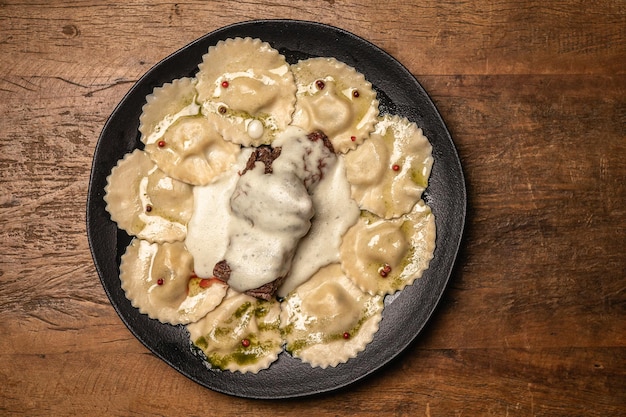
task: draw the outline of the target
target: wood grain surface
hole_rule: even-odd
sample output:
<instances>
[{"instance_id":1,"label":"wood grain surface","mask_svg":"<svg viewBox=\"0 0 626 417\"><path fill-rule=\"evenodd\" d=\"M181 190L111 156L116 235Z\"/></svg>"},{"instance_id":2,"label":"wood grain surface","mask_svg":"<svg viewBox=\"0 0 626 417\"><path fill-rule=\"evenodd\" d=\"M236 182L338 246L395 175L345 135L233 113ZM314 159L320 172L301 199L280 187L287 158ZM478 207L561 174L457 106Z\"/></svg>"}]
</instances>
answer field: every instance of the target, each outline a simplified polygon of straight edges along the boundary
<instances>
[{"instance_id":1,"label":"wood grain surface","mask_svg":"<svg viewBox=\"0 0 626 417\"><path fill-rule=\"evenodd\" d=\"M456 1L338 0L316 1L111 1L1 0L0 7L0 213L2 251L0 257L0 415L319 416L626 416L626 4L623 0L567 1ZM457 265L439 308L423 333L397 360L359 383L327 395L293 401L254 401L214 393L187 379L153 355L131 335L111 307L94 268L86 236L85 211L88 182L95 145L105 120L135 81L161 59L199 37L226 24L261 18L290 18L317 21L344 28L383 48L406 66L426 88L446 121L461 157L468 189L468 222Z\"/></svg>"}]
</instances>

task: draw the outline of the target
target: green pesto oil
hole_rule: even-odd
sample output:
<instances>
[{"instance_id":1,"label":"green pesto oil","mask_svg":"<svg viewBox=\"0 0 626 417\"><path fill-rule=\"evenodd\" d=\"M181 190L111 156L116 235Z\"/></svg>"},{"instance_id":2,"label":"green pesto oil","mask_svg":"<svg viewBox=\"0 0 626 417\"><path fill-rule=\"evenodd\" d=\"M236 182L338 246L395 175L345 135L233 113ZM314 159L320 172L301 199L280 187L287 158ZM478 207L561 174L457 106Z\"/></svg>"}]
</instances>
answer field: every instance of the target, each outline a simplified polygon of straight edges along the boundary
<instances>
[{"instance_id":1,"label":"green pesto oil","mask_svg":"<svg viewBox=\"0 0 626 417\"><path fill-rule=\"evenodd\" d=\"M292 354L296 354L302 350L316 344L321 343L316 341L311 338L307 338L305 334L305 337L294 341L286 345L286 350ZM366 309L361 316L362 316L355 326L347 332L349 336L348 340L358 334L363 325L372 315L367 313ZM325 344L340 340L347 340L344 336L344 333L339 333L323 334L322 340L321 344ZM292 334L293 329L287 327L284 332L287 334Z\"/></svg>"},{"instance_id":2,"label":"green pesto oil","mask_svg":"<svg viewBox=\"0 0 626 417\"><path fill-rule=\"evenodd\" d=\"M249 337L250 345L247 347L240 346L234 351L228 354L224 355L216 352L208 354L207 358L211 365L223 370L227 369L228 365L232 363L242 366L253 364L257 362L261 358L266 356L275 346L273 342L260 342L257 337Z\"/></svg>"},{"instance_id":3,"label":"green pesto oil","mask_svg":"<svg viewBox=\"0 0 626 417\"><path fill-rule=\"evenodd\" d=\"M410 171L411 176L411 180L416 184L422 187L426 188L428 184L428 178L423 175L421 170L417 169L415 169Z\"/></svg>"},{"instance_id":4,"label":"green pesto oil","mask_svg":"<svg viewBox=\"0 0 626 417\"><path fill-rule=\"evenodd\" d=\"M243 321L248 322L253 316L260 320L268 315L271 311L272 303L261 301L259 302L245 302L235 310L230 318L224 321L225 326L217 327L213 329L210 336L201 336L193 343L204 351L207 361L214 367L224 370L228 368L229 364L236 364L240 366L244 366L256 363L263 357L276 348L276 343L271 341L261 341L258 334L250 334L245 337L251 343L247 346L240 344L233 346L233 351L225 354L222 352L214 352L211 348L209 338L218 339L223 339L231 337L233 330L233 323L237 323ZM273 322L265 323L259 321L258 328L260 333L271 331L279 331L279 321L278 319Z\"/></svg>"}]
</instances>

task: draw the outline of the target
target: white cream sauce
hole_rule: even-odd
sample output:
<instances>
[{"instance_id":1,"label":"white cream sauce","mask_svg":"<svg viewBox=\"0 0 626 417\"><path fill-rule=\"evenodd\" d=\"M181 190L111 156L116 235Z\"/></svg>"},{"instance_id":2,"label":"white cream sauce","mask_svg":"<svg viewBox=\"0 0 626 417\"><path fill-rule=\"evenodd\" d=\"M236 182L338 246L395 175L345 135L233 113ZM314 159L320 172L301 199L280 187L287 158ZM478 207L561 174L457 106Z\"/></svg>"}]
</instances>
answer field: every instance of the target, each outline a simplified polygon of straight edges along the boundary
<instances>
[{"instance_id":1,"label":"white cream sauce","mask_svg":"<svg viewBox=\"0 0 626 417\"><path fill-rule=\"evenodd\" d=\"M243 149L239 156L235 165L229 170L225 172L213 182L204 186L195 186L193 190L194 196L194 205L193 214L187 226L187 234L185 242L187 249L192 255L194 259L194 271L198 277L209 278L213 276L213 269L216 263L223 259L229 241L228 234L228 224L232 216L230 208L230 197L237 183L239 171L244 167L251 153L252 149Z\"/></svg>"},{"instance_id":2,"label":"white cream sauce","mask_svg":"<svg viewBox=\"0 0 626 417\"><path fill-rule=\"evenodd\" d=\"M312 141L308 139L305 132L301 128L290 127L274 141L273 146L281 148L280 156L272 162L272 174L266 174L264 164L257 163L254 169L247 171L239 180L231 199L231 207L233 214L229 228L230 243L224 258L232 269L228 283L234 290L241 291L255 289L287 275L300 239L308 233L311 226L310 220L315 212L313 202L309 193L314 190L320 180L336 161L336 155L326 148L322 140Z\"/></svg>"},{"instance_id":3,"label":"white cream sauce","mask_svg":"<svg viewBox=\"0 0 626 417\"><path fill-rule=\"evenodd\" d=\"M329 170L335 165L337 158L335 154L326 147L321 139L314 141L309 140L305 131L298 127L290 126L280 135L276 138L272 144L273 147L281 147L281 155L272 164L273 172L283 174L293 174L303 181L308 192L312 193L317 185Z\"/></svg>"},{"instance_id":4,"label":"white cream sauce","mask_svg":"<svg viewBox=\"0 0 626 417\"><path fill-rule=\"evenodd\" d=\"M321 140L315 142L308 139L304 130L296 127L290 127L277 138L271 146L281 147L281 155L272 162L272 174L264 174L264 163L257 162L254 168L239 176L236 172L242 170L251 153L252 148L244 148L236 167L227 172L211 185L194 187L194 213L188 225L186 244L193 256L195 273L200 277L207 278L213 276L213 268L218 261L226 260L232 270L228 283L233 289L242 292L260 287L280 277L288 277L278 293L282 297L307 280L320 268L333 262L337 262L342 235L359 217L358 205L350 196L350 186L346 178L343 160L327 149Z\"/></svg>"},{"instance_id":5,"label":"white cream sauce","mask_svg":"<svg viewBox=\"0 0 626 417\"><path fill-rule=\"evenodd\" d=\"M293 260L291 269L285 281L278 290L278 296L284 297L310 278L320 268L334 262L339 262L339 247L341 243L343 234L358 220L360 213L357 203L350 197L350 185L346 178L343 158L338 158L337 162L322 180L312 194L313 205L316 211L309 233L301 240Z\"/></svg>"},{"instance_id":6,"label":"white cream sauce","mask_svg":"<svg viewBox=\"0 0 626 417\"><path fill-rule=\"evenodd\" d=\"M162 234L165 229L174 235L184 236L186 232L186 225L157 215L149 215L142 211L138 213L138 217L145 225L142 231L142 235L146 238L155 238ZM158 170L158 166L156 165L139 181L139 190L138 194L141 202L141 207L145 207L152 206L152 202L148 190L150 181L149 176ZM164 177L159 180L157 184L158 189L173 190L172 179L169 177Z\"/></svg>"},{"instance_id":7,"label":"white cream sauce","mask_svg":"<svg viewBox=\"0 0 626 417\"><path fill-rule=\"evenodd\" d=\"M232 216L229 224L228 233L230 241L224 257L230 266L231 272L228 282L231 288L241 292L257 288L285 275L289 269L298 241L308 232L314 211L311 199L301 180L292 173L282 173L264 174L264 164L257 162L256 167L241 176L231 199Z\"/></svg>"}]
</instances>

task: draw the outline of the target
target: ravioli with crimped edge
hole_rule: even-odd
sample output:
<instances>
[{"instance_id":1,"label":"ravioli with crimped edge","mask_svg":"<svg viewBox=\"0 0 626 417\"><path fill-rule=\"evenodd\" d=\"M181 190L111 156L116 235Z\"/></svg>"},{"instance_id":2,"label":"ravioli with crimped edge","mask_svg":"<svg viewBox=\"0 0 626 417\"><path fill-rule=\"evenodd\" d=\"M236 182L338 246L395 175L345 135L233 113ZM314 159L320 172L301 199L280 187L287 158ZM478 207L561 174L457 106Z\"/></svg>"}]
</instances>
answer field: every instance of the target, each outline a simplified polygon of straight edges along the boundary
<instances>
[{"instance_id":1,"label":"ravioli with crimped edge","mask_svg":"<svg viewBox=\"0 0 626 417\"><path fill-rule=\"evenodd\" d=\"M182 242L158 244L135 238L127 248L121 259L120 270L121 286L132 305L151 318L170 324L185 324L197 321L218 306L226 294L227 286L219 280L202 280L193 273L193 259Z\"/></svg>"},{"instance_id":2,"label":"ravioli with crimped edge","mask_svg":"<svg viewBox=\"0 0 626 417\"><path fill-rule=\"evenodd\" d=\"M153 242L171 242L185 239L187 231L187 223L192 216L193 201L192 186L186 183L174 179L168 176L154 164L144 151L136 150L124 156L112 170L107 179L104 199L106 204L105 208L118 226L129 234Z\"/></svg>"},{"instance_id":3,"label":"ravioli with crimped edge","mask_svg":"<svg viewBox=\"0 0 626 417\"><path fill-rule=\"evenodd\" d=\"M286 350L296 357L313 366L324 368L346 362L363 350L377 332L383 309L383 297L362 292L353 282L344 275L339 264L332 264L322 268L307 281L289 294L282 302L281 327L286 343Z\"/></svg>"},{"instance_id":4,"label":"ravioli with crimped edge","mask_svg":"<svg viewBox=\"0 0 626 417\"><path fill-rule=\"evenodd\" d=\"M164 84L160 87L154 88L152 93L146 96L146 102L142 107L142 111L139 119L140 123L138 128L141 135L140 140L145 144L156 143L168 127L179 118L185 116L198 115L200 111L200 107L196 101L197 91L195 87L197 82L196 78L183 77Z\"/></svg>"},{"instance_id":5,"label":"ravioli with crimped edge","mask_svg":"<svg viewBox=\"0 0 626 417\"><path fill-rule=\"evenodd\" d=\"M371 294L392 294L411 284L420 277L428 267L435 248L435 220L430 208L421 199L413 208L411 212L396 218L388 219L381 218L371 213L364 211L356 224L349 229L344 236L340 249L341 266L347 276L351 278L359 288Z\"/></svg>"},{"instance_id":6,"label":"ravioli with crimped edge","mask_svg":"<svg viewBox=\"0 0 626 417\"><path fill-rule=\"evenodd\" d=\"M211 365L222 370L256 373L268 367L277 359L279 354L283 349L283 340L280 333L279 324L280 304L275 300L270 301L260 300L248 295L229 290L225 299L217 308L198 321L187 326L191 340L203 353Z\"/></svg>"},{"instance_id":7,"label":"ravioli with crimped edge","mask_svg":"<svg viewBox=\"0 0 626 417\"><path fill-rule=\"evenodd\" d=\"M343 153L355 148L368 138L375 125L379 112L376 94L371 85L362 74L346 64L334 58L319 57L300 61L292 66L298 88L297 93L296 109L294 115L293 124L308 130L320 129L328 136L334 147L338 152Z\"/></svg>"},{"instance_id":8,"label":"ravioli with crimped edge","mask_svg":"<svg viewBox=\"0 0 626 417\"><path fill-rule=\"evenodd\" d=\"M427 186L433 161L431 145L416 124L407 119L396 116L385 115L380 117L375 130L363 145L345 155L347 180L351 183L352 197L359 203L360 207L384 218L394 218L409 212L422 195Z\"/></svg>"},{"instance_id":9,"label":"ravioli with crimped edge","mask_svg":"<svg viewBox=\"0 0 626 417\"><path fill-rule=\"evenodd\" d=\"M295 94L296 88L293 75L284 56L265 42L247 37L223 40L211 47L204 56L197 75L198 102L202 105L202 111L215 125L226 140L246 146L255 146L271 143L277 133L283 130L290 124L295 104Z\"/></svg>"},{"instance_id":10,"label":"ravioli with crimped edge","mask_svg":"<svg viewBox=\"0 0 626 417\"><path fill-rule=\"evenodd\" d=\"M215 125L200 114L200 106L197 101L196 79L183 78L154 89L153 93L147 96L140 118L141 141L145 144L145 151L160 168L170 176L193 185L205 185L211 182L233 163L241 148L225 140L217 131Z\"/></svg>"}]
</instances>

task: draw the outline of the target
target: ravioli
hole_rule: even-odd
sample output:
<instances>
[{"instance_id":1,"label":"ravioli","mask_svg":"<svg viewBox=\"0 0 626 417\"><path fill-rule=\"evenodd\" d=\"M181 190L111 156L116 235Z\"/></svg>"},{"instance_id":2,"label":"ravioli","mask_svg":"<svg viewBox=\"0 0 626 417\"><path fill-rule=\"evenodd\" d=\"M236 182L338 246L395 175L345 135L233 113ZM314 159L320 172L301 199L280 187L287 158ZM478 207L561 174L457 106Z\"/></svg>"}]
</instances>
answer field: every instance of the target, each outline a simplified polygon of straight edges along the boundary
<instances>
[{"instance_id":1,"label":"ravioli","mask_svg":"<svg viewBox=\"0 0 626 417\"><path fill-rule=\"evenodd\" d=\"M204 185L208 184L225 171L235 162L240 150L239 146L224 140L210 121L200 115L180 117L167 127L158 141L146 144L145 150L160 168L171 176L177 179L193 185Z\"/></svg>"},{"instance_id":2,"label":"ravioli","mask_svg":"<svg viewBox=\"0 0 626 417\"><path fill-rule=\"evenodd\" d=\"M258 39L246 38L235 38L222 41L211 47L204 56L197 75L198 100L202 105L202 111L215 125L226 140L246 146L256 146L270 143L280 131L284 130L291 122L296 100L296 88L293 75L284 57L267 43Z\"/></svg>"},{"instance_id":3,"label":"ravioli","mask_svg":"<svg viewBox=\"0 0 626 417\"><path fill-rule=\"evenodd\" d=\"M263 301L229 289L228 295L218 308L208 314L202 319L187 326L192 343L202 350L208 362L214 367L224 370L255 373L270 366L277 358L282 349L283 342L279 327L280 304L276 301Z\"/></svg>"},{"instance_id":4,"label":"ravioli","mask_svg":"<svg viewBox=\"0 0 626 417\"><path fill-rule=\"evenodd\" d=\"M346 64L333 58L320 57L303 60L291 66L298 86L296 108L293 118L293 124L309 131L318 129L324 131L331 141L336 152L343 153L360 145L369 135L373 131L379 112L376 94L371 85L362 74Z\"/></svg>"},{"instance_id":5,"label":"ravioli","mask_svg":"<svg viewBox=\"0 0 626 417\"><path fill-rule=\"evenodd\" d=\"M186 250L182 242L158 244L135 238L127 248L121 259L120 270L121 286L132 305L151 318L174 325L190 323L199 320L220 303L226 294L227 286L220 282L199 280L193 272L193 258Z\"/></svg>"},{"instance_id":6,"label":"ravioli","mask_svg":"<svg viewBox=\"0 0 626 417\"><path fill-rule=\"evenodd\" d=\"M143 151L137 149L120 160L107 179L104 199L106 203L106 209L118 226L129 234L153 242L170 242L184 240L187 230L186 226L192 214L193 204L193 193L190 185L166 176Z\"/></svg>"},{"instance_id":7,"label":"ravioli","mask_svg":"<svg viewBox=\"0 0 626 417\"><path fill-rule=\"evenodd\" d=\"M372 339L377 330L382 316L383 304L383 296L365 294L349 279L344 275L339 264L332 264L322 268L310 279L287 296L282 302L281 327L286 343L286 350L296 357L312 366L324 368L346 362L361 352Z\"/></svg>"},{"instance_id":8,"label":"ravioli","mask_svg":"<svg viewBox=\"0 0 626 417\"><path fill-rule=\"evenodd\" d=\"M434 215L424 201L420 200L410 213L394 219L384 219L365 211L355 225L348 230L344 236L340 249L341 266L346 275L352 279L359 288L371 294L392 294L417 280L428 267L434 251L436 230Z\"/></svg>"},{"instance_id":9,"label":"ravioli","mask_svg":"<svg viewBox=\"0 0 626 417\"><path fill-rule=\"evenodd\" d=\"M420 198L427 186L433 162L431 145L416 124L398 116L384 115L377 123L375 131L363 145L345 155L347 180L351 183L352 197L358 202L360 207L384 218L392 218L408 213Z\"/></svg>"}]
</instances>

